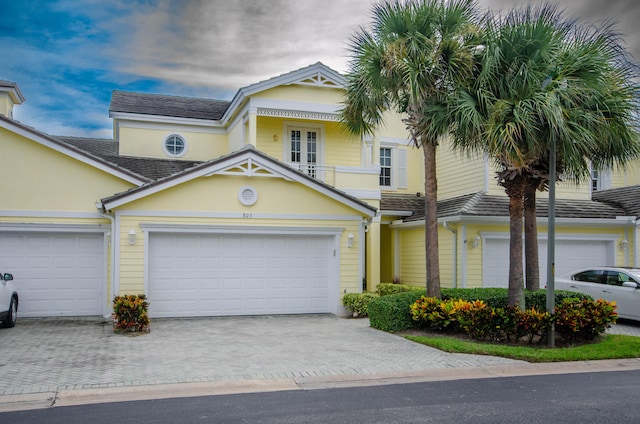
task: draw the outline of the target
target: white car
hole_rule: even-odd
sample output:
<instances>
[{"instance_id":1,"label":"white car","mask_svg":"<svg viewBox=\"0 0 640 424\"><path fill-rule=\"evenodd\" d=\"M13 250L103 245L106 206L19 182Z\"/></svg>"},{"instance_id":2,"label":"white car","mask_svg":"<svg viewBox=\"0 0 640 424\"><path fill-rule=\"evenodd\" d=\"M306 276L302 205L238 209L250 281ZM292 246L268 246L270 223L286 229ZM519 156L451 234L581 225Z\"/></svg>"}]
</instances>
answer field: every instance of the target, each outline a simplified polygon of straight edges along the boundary
<instances>
[{"instance_id":1,"label":"white car","mask_svg":"<svg viewBox=\"0 0 640 424\"><path fill-rule=\"evenodd\" d=\"M8 273L0 273L0 327L6 328L10 328L15 326L17 319L18 299L18 295L13 283L13 275Z\"/></svg>"},{"instance_id":2,"label":"white car","mask_svg":"<svg viewBox=\"0 0 640 424\"><path fill-rule=\"evenodd\" d=\"M640 321L640 269L611 267L592 267L575 271L555 280L555 290L567 290L586 294L595 299L604 299L608 301L615 301L617 305L617 312L619 317L633 320Z\"/></svg>"}]
</instances>

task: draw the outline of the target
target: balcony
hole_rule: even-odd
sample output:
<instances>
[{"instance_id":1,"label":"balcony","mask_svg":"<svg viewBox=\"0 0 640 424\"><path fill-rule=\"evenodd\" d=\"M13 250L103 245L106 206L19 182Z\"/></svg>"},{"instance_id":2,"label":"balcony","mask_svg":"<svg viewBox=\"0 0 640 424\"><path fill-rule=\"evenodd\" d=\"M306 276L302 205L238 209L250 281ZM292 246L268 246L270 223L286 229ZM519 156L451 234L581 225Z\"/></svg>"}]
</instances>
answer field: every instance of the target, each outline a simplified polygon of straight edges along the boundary
<instances>
[{"instance_id":1,"label":"balcony","mask_svg":"<svg viewBox=\"0 0 640 424\"><path fill-rule=\"evenodd\" d=\"M335 186L335 167L331 166L315 165L293 164L291 165L297 169L301 172L328 185Z\"/></svg>"}]
</instances>

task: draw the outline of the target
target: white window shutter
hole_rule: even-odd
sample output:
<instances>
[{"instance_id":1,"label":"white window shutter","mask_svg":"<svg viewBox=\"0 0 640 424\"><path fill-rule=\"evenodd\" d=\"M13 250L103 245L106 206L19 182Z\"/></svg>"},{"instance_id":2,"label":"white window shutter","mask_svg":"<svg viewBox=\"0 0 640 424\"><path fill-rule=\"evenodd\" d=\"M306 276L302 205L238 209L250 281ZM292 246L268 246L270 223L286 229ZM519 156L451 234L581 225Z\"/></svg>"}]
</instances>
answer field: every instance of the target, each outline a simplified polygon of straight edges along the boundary
<instances>
[{"instance_id":1,"label":"white window shutter","mask_svg":"<svg viewBox=\"0 0 640 424\"><path fill-rule=\"evenodd\" d=\"M600 171L600 180L599 189L602 190L608 189L612 188L612 173L611 169L605 169Z\"/></svg>"},{"instance_id":2,"label":"white window shutter","mask_svg":"<svg viewBox=\"0 0 640 424\"><path fill-rule=\"evenodd\" d=\"M397 151L397 188L408 188L407 157L407 149L398 148Z\"/></svg>"}]
</instances>

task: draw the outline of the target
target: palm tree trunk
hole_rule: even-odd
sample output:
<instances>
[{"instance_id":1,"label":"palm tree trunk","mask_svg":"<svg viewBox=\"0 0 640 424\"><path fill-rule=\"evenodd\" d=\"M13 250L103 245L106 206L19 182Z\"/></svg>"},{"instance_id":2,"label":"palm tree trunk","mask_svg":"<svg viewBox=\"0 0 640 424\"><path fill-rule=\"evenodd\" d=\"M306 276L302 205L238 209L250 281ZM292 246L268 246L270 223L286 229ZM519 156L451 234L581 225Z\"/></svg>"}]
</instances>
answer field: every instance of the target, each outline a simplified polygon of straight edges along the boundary
<instances>
[{"instance_id":1,"label":"palm tree trunk","mask_svg":"<svg viewBox=\"0 0 640 424\"><path fill-rule=\"evenodd\" d=\"M525 273L526 289L529 291L535 291L539 289L539 265L538 238L536 216L536 196L537 184L529 182L525 186L524 201L524 220L525 242Z\"/></svg>"},{"instance_id":2,"label":"palm tree trunk","mask_svg":"<svg viewBox=\"0 0 640 424\"><path fill-rule=\"evenodd\" d=\"M437 189L436 166L436 153L437 141L423 140L422 145L424 156L425 184L425 238L426 280L427 296L441 298L439 265L437 207Z\"/></svg>"},{"instance_id":3,"label":"palm tree trunk","mask_svg":"<svg viewBox=\"0 0 640 424\"><path fill-rule=\"evenodd\" d=\"M518 175L504 184L510 200L509 204L510 224L510 247L509 270L508 293L508 301L510 306L514 306L518 305L520 309L525 310L523 266L522 254L523 252L523 219L525 182L522 175Z\"/></svg>"}]
</instances>

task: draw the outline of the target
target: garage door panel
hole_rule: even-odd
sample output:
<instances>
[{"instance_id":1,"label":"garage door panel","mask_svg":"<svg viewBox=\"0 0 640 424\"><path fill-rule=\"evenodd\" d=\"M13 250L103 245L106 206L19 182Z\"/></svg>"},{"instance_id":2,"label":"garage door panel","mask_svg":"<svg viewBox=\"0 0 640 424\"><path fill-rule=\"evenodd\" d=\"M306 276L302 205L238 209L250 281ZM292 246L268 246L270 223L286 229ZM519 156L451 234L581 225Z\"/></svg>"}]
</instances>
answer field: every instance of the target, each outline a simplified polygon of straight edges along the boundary
<instances>
[{"instance_id":1,"label":"garage door panel","mask_svg":"<svg viewBox=\"0 0 640 424\"><path fill-rule=\"evenodd\" d=\"M150 239L150 262L149 279L150 311L152 316L243 315L330 312L329 297L330 237L323 237L225 234L221 235L209 234L190 235L176 234L151 234ZM168 287L168 279L155 277L162 272L177 276L188 275L200 282L197 290L179 294L180 286ZM154 267L159 257L169 257L167 250L181 243L180 238L188 239L190 248L180 249L173 258L173 266L169 269L165 266ZM171 298L184 299L192 296L194 303L176 302L171 307ZM181 258L196 258L195 264L188 265L189 270L184 269L189 262ZM159 308L154 308L154 304L159 304Z\"/></svg>"},{"instance_id":2,"label":"garage door panel","mask_svg":"<svg viewBox=\"0 0 640 424\"><path fill-rule=\"evenodd\" d=\"M0 268L14 274L20 297L19 314L25 317L103 315L104 246L103 235L99 233L43 233L31 232L25 233L8 232L0 234Z\"/></svg>"},{"instance_id":3,"label":"garage door panel","mask_svg":"<svg viewBox=\"0 0 640 424\"><path fill-rule=\"evenodd\" d=\"M555 245L555 275L559 277L581 267L586 267L594 265L613 265L613 259L612 242L604 240L577 240L557 239ZM507 287L509 271L509 239L488 239L484 241L483 252L483 287ZM541 287L546 282L547 270L547 240L538 240L540 281ZM524 268L524 254L523 256L523 270Z\"/></svg>"}]
</instances>

